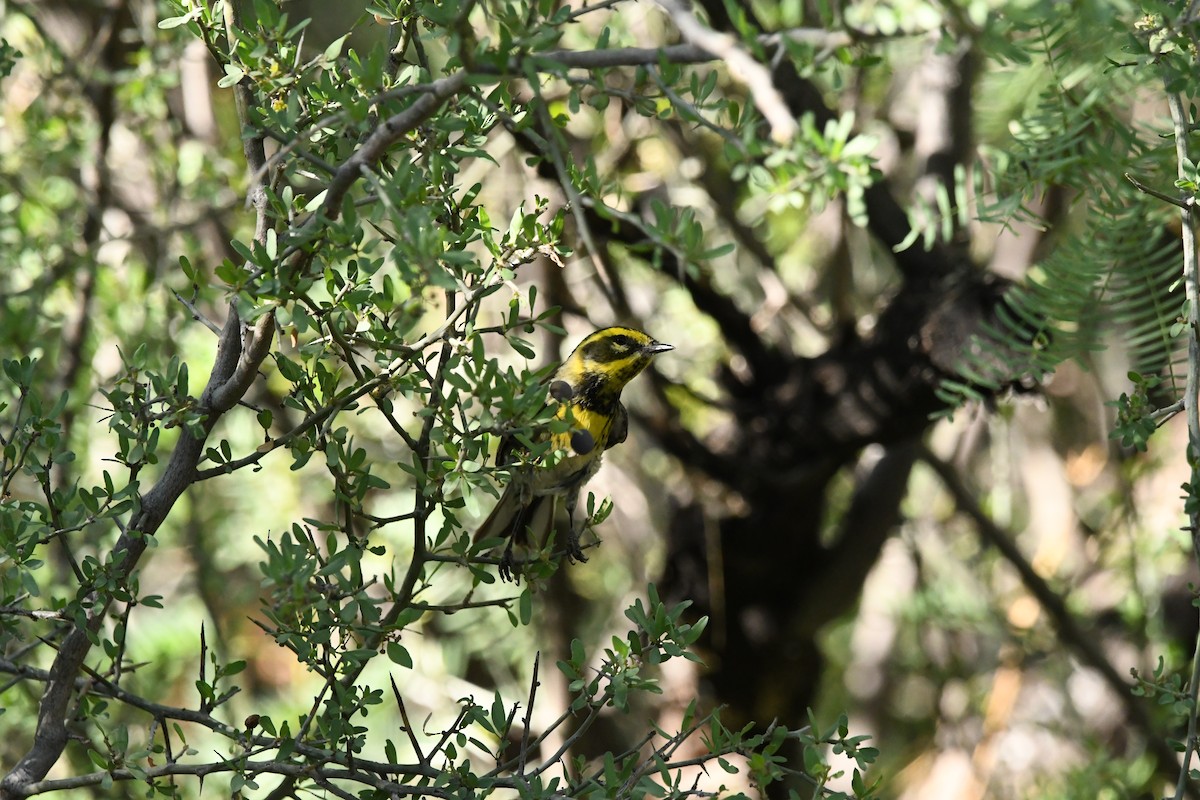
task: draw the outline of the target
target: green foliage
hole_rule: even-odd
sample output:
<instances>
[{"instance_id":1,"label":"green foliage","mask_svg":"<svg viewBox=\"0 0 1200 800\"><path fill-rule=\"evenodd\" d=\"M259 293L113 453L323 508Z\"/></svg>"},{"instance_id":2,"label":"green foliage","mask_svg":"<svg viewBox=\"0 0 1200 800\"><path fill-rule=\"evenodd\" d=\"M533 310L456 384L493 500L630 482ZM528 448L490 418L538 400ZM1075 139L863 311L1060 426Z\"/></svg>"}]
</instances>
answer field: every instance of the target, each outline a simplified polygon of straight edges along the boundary
<instances>
[{"instance_id":1,"label":"green foliage","mask_svg":"<svg viewBox=\"0 0 1200 800\"><path fill-rule=\"evenodd\" d=\"M1006 141L989 144L973 172L957 171L953 186L940 186L934 208L915 205L913 233L906 247L922 236L926 247L953 238L955 230L971 223L971 198L978 198L975 218L988 223L1056 230L1052 241L1027 278L1013 287L958 368L959 377L945 383L946 398L954 403L1021 380L1037 382L1069 358L1087 366L1091 355L1118 337L1137 372L1161 376L1165 393L1182 392L1179 272L1179 244L1169 227L1173 216L1170 206L1137 190L1128 177L1162 184L1164 175L1174 173L1174 147L1157 126L1126 111L1156 73L1142 62L1116 63L1118 57L1146 58L1139 46L1118 47L1126 38L1117 32L1127 24L1122 18L1101 16L1069 20L1017 19L997 24L1016 38L1025 52L1048 52L1047 60L1019 68L1042 86L1008 124ZM1090 58L1097 47L1111 49L1107 64Z\"/></svg>"},{"instance_id":2,"label":"green foliage","mask_svg":"<svg viewBox=\"0 0 1200 800\"><path fill-rule=\"evenodd\" d=\"M788 148L778 149L759 164L748 162L736 165L732 173L736 179L744 168L753 191L749 206L754 210L761 204L771 214L779 214L793 208L809 208L811 214L819 213L835 198L844 200L849 218L860 227L866 224L865 190L880 178L873 153L879 143L875 137L854 131L855 120L853 113L847 113L835 121L831 119L822 130L818 130L810 114L800 118L801 133Z\"/></svg>"},{"instance_id":3,"label":"green foliage","mask_svg":"<svg viewBox=\"0 0 1200 800\"><path fill-rule=\"evenodd\" d=\"M74 787L192 797L213 780L242 797L283 782L297 792L479 796L504 791L531 797L696 796L695 770L715 766L711 792L797 780L820 796L837 796L828 750L854 758L853 795L869 797L871 752L842 722L820 735L779 725L728 730L716 710L690 705L678 730L663 730L642 718L668 660L691 660L707 620L685 621L686 604L666 605L652 587L625 612L631 627L598 650L576 638L557 665L567 683L562 713L533 727L538 664L521 632L497 649L501 669L534 674L528 699L514 702L512 680L485 701L461 695L428 712L451 715L432 726L409 719L423 672L433 669L429 641L445 636L447 653L464 646L452 627L468 616L478 628L532 626L545 583L514 591L495 583L495 555L469 535L504 475L488 466L496 439L507 434L529 443L546 420L544 370L515 367L515 357L545 361L534 336L562 334L559 310L513 283L535 261L562 267L575 256L567 231L585 209L645 230L650 257L669 251L690 271L730 255L691 210L655 204L645 220L626 211L623 188L591 159L573 159L565 129L575 118L622 102L647 119L690 123L715 132L781 207L818 207L840 193L859 198L873 176L868 137L854 135L851 116L784 147L758 138L759 117L711 71L637 61L580 75L554 53L588 9L514 0L500 3L375 3L357 27L312 47L313 27L277 4L176 3L140 54L137 80L117 81L126 63L105 65L120 97L45 92L29 110L23 150L2 155L41 163L0 197L9 212L0 228L20 267L4 275L3 339L24 356L4 359L0 398L0 595L3 668L21 688L3 706L23 719L2 760L12 764L32 750L41 682L54 697L75 698L68 758ZM152 68L155 51L180 56L193 39L218 63L218 111L236 118L236 132L210 157L173 116L162 94L178 77ZM147 182L162 217L115 261L101 227L87 224L77 252L69 217L109 198L122 168ZM497 154L500 139L525 145L527 165L549 164L569 202L504 193L503 182L521 163ZM268 638L276 669L302 674L288 697L253 691L274 669L244 641L245 617ZM614 750L591 745L590 728L612 712L637 721L641 745ZM148 163L123 162L111 149L113 115L134 109ZM189 562L196 593L161 588L146 561ZM62 52L33 35L45 72L68 70ZM251 215L228 188L248 158ZM113 349L107 375L81 370L101 341ZM215 248L193 221L213 215L230 237ZM560 555L547 549L527 573L549 581ZM169 659L155 659L148 629L178 640ZM70 180L78 162L103 164L91 185ZM589 525L603 523L614 503L588 498ZM615 24L586 45L603 50L626 32ZM67 654L50 645L77 633L86 638ZM254 605L229 613L225 604L248 592ZM247 501L245 511L226 521L231 496ZM0 63L5 73L19 55L4 43ZM99 410L100 432L77 423ZM78 338L54 339L76 321ZM787 760L799 742L804 763Z\"/></svg>"},{"instance_id":4,"label":"green foliage","mask_svg":"<svg viewBox=\"0 0 1200 800\"><path fill-rule=\"evenodd\" d=\"M1132 39L1130 8L1094 2L1065 15L1055 3L960 2L759 3L763 17L798 34L755 38L745 9L733 9L736 44L765 64L786 57L838 101L830 121L802 113L792 142L770 140L751 90L714 60L700 65L633 50L658 23L626 19L606 2L575 6L538 0L372 2L353 27L326 30L273 1L239 4L177 2L120 62L77 65L19 10L0 30L0 78L29 68L45 83L0 138L0 238L10 263L0 276L0 610L1 711L15 730L0 749L6 766L25 756L70 635L83 655L68 676L70 734L62 769L76 782L41 786L113 796L292 791L364 796L747 797L778 789L818 798L886 795L881 755L836 711L833 725L730 722L699 699L682 704L676 724L650 718L672 668L701 661L696 647L709 622L631 578L589 572L593 605L629 594L621 625L602 620L543 659L529 629L552 626L561 555L552 542L528 556L523 588L497 584L495 543L470 535L507 475L490 465L497 440L509 435L538 451L535 433L549 423L544 380L554 356L545 345L591 308L556 308L563 295L527 282L536 267L563 281L594 282L617 310L694 302L666 288L668 279L725 284L738 304L763 305L759 290L789 295L811 256L798 233L832 207L859 228L870 222L866 197L882 178L878 152L896 136L869 115L905 48L936 33L943 54L964 43L1023 92L980 109L981 157L913 206L908 247L941 247L978 224L1050 229L1031 275L1009 293L943 389L953 403L1123 342L1134 387L1117 402L1116 439L1141 451L1180 387L1181 299L1174 209L1137 191L1124 175L1165 187L1176 158L1160 124L1129 113L1148 87L1187 91L1189 40L1155 17ZM669 188L685 167L658 153L664 131L704 153L696 180L729 178L733 187L716 210L647 190L644 175L658 170ZM197 41L216 65L213 130L197 132L175 107L194 90L174 67ZM779 245L774 283L744 280L745 254L725 232L741 228ZM928 599L919 623L1003 628L970 600ZM1195 711L1183 680L1164 668L1138 686L1179 721ZM608 229L625 231L619 254L645 263L635 289L595 269ZM698 380L671 389L702 427L727 410L706 397L707 365L679 366ZM802 325L771 311L752 323L799 341L815 330L834 340L846 319L816 325L832 298ZM1145 788L1147 766L1093 775L1095 792ZM618 515L618 503L589 496L589 528ZM1174 188L1190 196L1198 189L1194 163L1186 162ZM234 399L223 396L242 367L252 376ZM875 310L878 297L865 289L854 301ZM621 747L603 728L619 719Z\"/></svg>"},{"instance_id":5,"label":"green foliage","mask_svg":"<svg viewBox=\"0 0 1200 800\"><path fill-rule=\"evenodd\" d=\"M1110 437L1119 440L1122 446L1130 447L1143 452L1147 449L1149 438L1157 429L1155 417L1156 408L1152 396L1162 383L1157 376L1143 376L1135 372L1129 372L1128 377L1134 386L1132 394L1122 393L1118 400L1108 403L1117 409L1117 416Z\"/></svg>"}]
</instances>

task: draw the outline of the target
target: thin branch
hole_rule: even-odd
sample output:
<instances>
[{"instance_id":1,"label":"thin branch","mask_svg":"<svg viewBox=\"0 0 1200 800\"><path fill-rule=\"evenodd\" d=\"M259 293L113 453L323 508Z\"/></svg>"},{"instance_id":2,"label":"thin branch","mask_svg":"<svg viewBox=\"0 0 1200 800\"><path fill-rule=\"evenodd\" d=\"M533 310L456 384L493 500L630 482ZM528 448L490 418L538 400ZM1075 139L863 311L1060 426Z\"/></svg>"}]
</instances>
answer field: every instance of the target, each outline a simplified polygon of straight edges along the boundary
<instances>
[{"instance_id":1,"label":"thin branch","mask_svg":"<svg viewBox=\"0 0 1200 800\"><path fill-rule=\"evenodd\" d=\"M585 2L583 6L572 11L567 18L567 22L573 22L584 15L612 7L626 0L602 0L600 2L589 4Z\"/></svg>"},{"instance_id":2,"label":"thin branch","mask_svg":"<svg viewBox=\"0 0 1200 800\"><path fill-rule=\"evenodd\" d=\"M647 71L662 92L681 113L681 117L694 122L721 137L727 144L736 149L744 156L749 156L749 151L746 143L732 131L716 124L707 119L700 110L673 90L671 86L663 77L660 69L648 67Z\"/></svg>"},{"instance_id":3,"label":"thin branch","mask_svg":"<svg viewBox=\"0 0 1200 800\"><path fill-rule=\"evenodd\" d=\"M1194 198L1190 197L1185 198L1175 197L1159 191L1143 183L1129 173L1125 173L1125 177L1135 188L1144 193L1163 201L1179 207L1185 214L1189 214L1194 203Z\"/></svg>"},{"instance_id":4,"label":"thin branch","mask_svg":"<svg viewBox=\"0 0 1200 800\"><path fill-rule=\"evenodd\" d=\"M330 182L322 208L322 215L329 220L336 220L340 214L342 200L353 184L364 175L364 169L372 168L393 144L428 118L433 115L443 102L463 89L467 85L468 73L460 71L430 83L427 92L417 99L411 106L381 122L357 151L337 168Z\"/></svg>"},{"instance_id":5,"label":"thin branch","mask_svg":"<svg viewBox=\"0 0 1200 800\"><path fill-rule=\"evenodd\" d=\"M1187 405L1183 399L1181 399L1170 405L1157 409L1150 414L1150 418L1155 422L1156 427L1160 427L1185 409Z\"/></svg>"},{"instance_id":6,"label":"thin branch","mask_svg":"<svg viewBox=\"0 0 1200 800\"><path fill-rule=\"evenodd\" d=\"M290 138L275 130L265 128L261 130L264 135L286 146L287 152L294 152L302 159L327 174L333 174L337 167L312 153L308 149L299 146L300 138ZM279 157L283 154L283 147L263 166L263 174L272 165L278 162Z\"/></svg>"},{"instance_id":7,"label":"thin branch","mask_svg":"<svg viewBox=\"0 0 1200 800\"><path fill-rule=\"evenodd\" d=\"M208 775L234 772L249 774L277 774L299 779L310 778L316 780L351 780L371 787L392 797L448 797L452 793L445 787L405 785L353 768L331 769L305 764L272 760L254 761L233 759L227 762L191 764L175 762L133 771L126 768L118 768L61 779L41 781L25 784L12 797L28 797L45 793L96 786L108 781L144 781L169 776L184 775L203 778Z\"/></svg>"},{"instance_id":8,"label":"thin branch","mask_svg":"<svg viewBox=\"0 0 1200 800\"><path fill-rule=\"evenodd\" d=\"M393 676L389 674L389 679L401 718L403 729L418 760L422 766L428 766L429 761L423 752L418 739L410 721L405 703Z\"/></svg>"},{"instance_id":9,"label":"thin branch","mask_svg":"<svg viewBox=\"0 0 1200 800\"><path fill-rule=\"evenodd\" d=\"M62 620L66 618L62 611L31 610L16 606L0 606L0 616L20 616L36 620Z\"/></svg>"},{"instance_id":10,"label":"thin branch","mask_svg":"<svg viewBox=\"0 0 1200 800\"><path fill-rule=\"evenodd\" d=\"M1183 258L1183 276L1188 317L1188 369L1184 397L1188 434L1187 460L1190 466L1189 491L1193 493L1200 484L1200 411L1197 401L1200 390L1200 279L1197 269L1197 247L1191 203L1180 204L1181 211ZM1179 800L1187 789L1191 762L1197 747L1197 718L1200 713L1197 703L1200 692L1200 635L1198 635L1188 690L1190 701L1185 749L1178 776L1174 798ZM1187 148L1189 123L1189 114L1180 93L1167 90L1167 99L1174 129L1178 175L1182 179L1188 178L1190 161ZM1195 556L1200 562L1200 510L1194 501L1187 504L1188 521Z\"/></svg>"},{"instance_id":11,"label":"thin branch","mask_svg":"<svg viewBox=\"0 0 1200 800\"><path fill-rule=\"evenodd\" d=\"M673 771L682 769L685 764L671 761L672 756L703 726L707 726L712 723L711 715L705 715L694 720L691 726L667 738L662 745L656 748L652 755L643 759L638 767L632 771L621 787L618 796L631 796L633 790L644 775L652 770L665 768ZM705 754L684 761L690 761L695 765L702 765L716 759L717 755L710 753Z\"/></svg>"},{"instance_id":12,"label":"thin branch","mask_svg":"<svg viewBox=\"0 0 1200 800\"><path fill-rule=\"evenodd\" d=\"M561 50L530 54L527 58L539 70L565 67L591 70L618 67L659 65L663 63L678 64L694 64L710 62L723 56L695 42L690 42L656 48L641 48L635 47L578 51L574 50ZM756 40L761 46L774 48L779 47L786 41L796 42L834 48L854 44L854 38L846 32L804 28L760 35ZM518 65L514 64L513 71L518 72Z\"/></svg>"},{"instance_id":13,"label":"thin branch","mask_svg":"<svg viewBox=\"0 0 1200 800\"><path fill-rule=\"evenodd\" d=\"M577 224L579 233L591 258L596 282L612 308L620 314L626 313L628 306L626 299L617 293L614 282L604 262L602 252L598 246L584 213L584 201L567 169L561 141L562 133L550 118L547 104L541 93L539 86L534 85L533 90L537 100L535 108L542 126L546 148L549 152L560 185L567 199L568 207Z\"/></svg>"},{"instance_id":14,"label":"thin branch","mask_svg":"<svg viewBox=\"0 0 1200 800\"><path fill-rule=\"evenodd\" d=\"M493 599L452 603L441 603L435 604L415 601L408 604L411 609L424 612L434 612L449 615L465 610L484 608L508 608L518 599L514 597L502 597ZM428 558L431 562L438 559Z\"/></svg>"},{"instance_id":15,"label":"thin branch","mask_svg":"<svg viewBox=\"0 0 1200 800\"><path fill-rule=\"evenodd\" d=\"M725 62L734 78L744 83L759 110L770 125L772 138L779 143L792 141L800 127L782 95L774 85L770 68L757 61L732 34L719 32L707 27L684 5L683 0L656 0L668 13L684 39Z\"/></svg>"},{"instance_id":16,"label":"thin branch","mask_svg":"<svg viewBox=\"0 0 1200 800\"><path fill-rule=\"evenodd\" d=\"M357 800L358 796L340 788L323 777L318 775L313 780L327 792L343 800Z\"/></svg>"},{"instance_id":17,"label":"thin branch","mask_svg":"<svg viewBox=\"0 0 1200 800\"><path fill-rule=\"evenodd\" d=\"M611 700L612 685L605 687L603 694L598 698L594 698L588 706L588 713L578 725L576 729L564 738L558 749L537 768L533 772L533 776L539 776L551 769L558 767L566 755L584 736L599 718L599 711ZM539 745L546 735L573 714L568 711L534 743Z\"/></svg>"},{"instance_id":18,"label":"thin branch","mask_svg":"<svg viewBox=\"0 0 1200 800\"><path fill-rule=\"evenodd\" d=\"M199 311L192 302L183 297L179 292L172 289L172 293L177 300L190 312L193 320L198 321L205 325L210 331L219 336L221 331L220 326Z\"/></svg>"},{"instance_id":19,"label":"thin branch","mask_svg":"<svg viewBox=\"0 0 1200 800\"><path fill-rule=\"evenodd\" d=\"M1083 662L1098 673L1123 706L1126 716L1141 733L1162 770L1174 770L1178 762L1174 751L1166 744L1144 706L1131 692L1131 685L1117 671L1103 650L1100 639L1091 631L1085 630L1076 617L1068 608L1064 598L1047 584L1016 545L1010 533L999 526L985 513L954 467L923 448L919 458L932 468L954 500L957 509L973 522L982 540L995 549L1016 570L1024 587L1034 598L1052 621L1063 642L1077 653Z\"/></svg>"},{"instance_id":20,"label":"thin branch","mask_svg":"<svg viewBox=\"0 0 1200 800\"><path fill-rule=\"evenodd\" d=\"M517 774L523 777L525 770L529 745L529 737L532 720L532 713L536 698L537 689L539 685L538 677L540 660L540 650L535 655L530 688L523 728L520 747Z\"/></svg>"}]
</instances>

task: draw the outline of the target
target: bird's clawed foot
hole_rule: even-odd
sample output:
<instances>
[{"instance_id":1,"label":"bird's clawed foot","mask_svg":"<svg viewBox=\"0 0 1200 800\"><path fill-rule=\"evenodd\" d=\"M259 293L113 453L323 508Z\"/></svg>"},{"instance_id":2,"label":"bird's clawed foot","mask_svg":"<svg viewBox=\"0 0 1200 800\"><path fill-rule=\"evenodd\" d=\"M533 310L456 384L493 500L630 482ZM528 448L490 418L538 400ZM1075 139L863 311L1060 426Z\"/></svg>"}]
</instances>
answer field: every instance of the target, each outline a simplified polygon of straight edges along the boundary
<instances>
[{"instance_id":1,"label":"bird's clawed foot","mask_svg":"<svg viewBox=\"0 0 1200 800\"><path fill-rule=\"evenodd\" d=\"M516 584L520 582L520 574L514 571L513 554L513 540L510 538L504 550L499 563L498 570L498 575L502 582L512 582Z\"/></svg>"},{"instance_id":2,"label":"bird's clawed foot","mask_svg":"<svg viewBox=\"0 0 1200 800\"><path fill-rule=\"evenodd\" d=\"M573 523L569 530L565 550L565 554L570 562L576 562L585 563L589 560L581 548L580 541L582 530L578 530Z\"/></svg>"}]
</instances>

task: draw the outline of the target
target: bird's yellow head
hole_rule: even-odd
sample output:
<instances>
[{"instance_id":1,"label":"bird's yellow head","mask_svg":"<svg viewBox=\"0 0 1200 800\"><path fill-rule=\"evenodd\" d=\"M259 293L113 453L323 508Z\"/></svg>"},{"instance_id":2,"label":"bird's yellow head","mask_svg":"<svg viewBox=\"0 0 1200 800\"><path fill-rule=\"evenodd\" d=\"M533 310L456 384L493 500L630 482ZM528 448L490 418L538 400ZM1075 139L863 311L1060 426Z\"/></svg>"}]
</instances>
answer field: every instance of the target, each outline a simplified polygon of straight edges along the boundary
<instances>
[{"instance_id":1,"label":"bird's yellow head","mask_svg":"<svg viewBox=\"0 0 1200 800\"><path fill-rule=\"evenodd\" d=\"M655 355L673 349L672 345L659 342L643 332L630 328L617 326L598 330L584 339L563 363L555 378L569 384L577 398L585 405L602 405L617 402L622 389L646 368Z\"/></svg>"}]
</instances>

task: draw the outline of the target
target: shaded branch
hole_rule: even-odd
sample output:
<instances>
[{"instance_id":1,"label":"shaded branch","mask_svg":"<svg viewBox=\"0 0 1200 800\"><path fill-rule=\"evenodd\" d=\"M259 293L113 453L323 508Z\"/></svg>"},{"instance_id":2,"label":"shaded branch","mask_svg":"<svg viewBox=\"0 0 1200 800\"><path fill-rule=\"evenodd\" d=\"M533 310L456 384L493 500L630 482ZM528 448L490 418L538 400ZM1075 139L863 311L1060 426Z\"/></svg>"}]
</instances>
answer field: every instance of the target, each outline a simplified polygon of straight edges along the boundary
<instances>
[{"instance_id":1,"label":"shaded branch","mask_svg":"<svg viewBox=\"0 0 1200 800\"><path fill-rule=\"evenodd\" d=\"M198 764L170 763L159 766L140 768L136 771L125 768L119 768L61 779L45 780L27 784L11 796L16 798L99 785L108 781L143 781L170 776L189 776L202 778L209 775L235 772L248 775L271 774L287 776L298 779L350 780L371 787L392 797L449 797L452 793L449 788L403 784L353 768L332 769L305 763L296 763L278 760L263 760L257 761L234 759L227 762L215 762Z\"/></svg>"},{"instance_id":2,"label":"shaded branch","mask_svg":"<svg viewBox=\"0 0 1200 800\"><path fill-rule=\"evenodd\" d=\"M657 251L661 273L678 281L688 291L697 307L717 323L726 342L744 356L757 377L768 381L771 374L779 374L784 362L776 349L762 339L754 329L750 315L742 311L731 297L715 289L705 273L689 268L684 256L668 243L656 238L646 223L636 214L621 211L592 198L587 198L588 217L595 229L603 233L604 237L636 250L649 247Z\"/></svg>"},{"instance_id":3,"label":"shaded branch","mask_svg":"<svg viewBox=\"0 0 1200 800\"><path fill-rule=\"evenodd\" d=\"M1016 571L1023 585L1049 617L1063 642L1075 652L1086 665L1097 672L1122 705L1126 717L1138 729L1163 772L1173 773L1179 768L1176 752L1166 742L1147 712L1145 704L1131 693L1132 685L1121 676L1103 651L1099 637L1085 628L1068 608L1064 598L1043 579L1013 541L1011 534L992 521L963 482L954 467L926 449L922 451L920 459L933 469L953 499L958 510L973 522L982 540L997 551Z\"/></svg>"},{"instance_id":4,"label":"shaded branch","mask_svg":"<svg viewBox=\"0 0 1200 800\"><path fill-rule=\"evenodd\" d=\"M126 525L117 524L123 531L108 555L108 585L126 586L147 546L149 536L154 535L182 493L195 480L196 468L207 438L222 415L235 405L247 391L270 347L274 331L274 314L265 314L243 337L242 322L235 304L231 302L210 375L199 402L207 414L197 430L181 435L160 478L146 494ZM0 781L0 799L27 796L29 786L41 781L59 758L67 742L67 710L74 693L75 682L113 600L112 591L92 591L85 616L64 637L48 673L46 687L39 703L37 724L30 749ZM265 243L269 221L267 217L265 183L253 180L249 194L256 211L256 240ZM243 139L243 149L251 172L257 175L266 158L261 137L251 136ZM239 119L246 126L249 91L237 91ZM227 16L228 33L232 38L236 20ZM229 3L227 13L234 14Z\"/></svg>"},{"instance_id":5,"label":"shaded branch","mask_svg":"<svg viewBox=\"0 0 1200 800\"><path fill-rule=\"evenodd\" d=\"M681 0L657 0L658 4L665 9L683 37L690 43L724 61L733 77L745 84L755 104L770 126L772 138L777 142L788 142L794 138L799 128L784 99L773 82L770 70L756 61L732 34L715 31L703 25Z\"/></svg>"},{"instance_id":6,"label":"shaded branch","mask_svg":"<svg viewBox=\"0 0 1200 800\"><path fill-rule=\"evenodd\" d=\"M1184 397L1188 435L1188 459L1190 470L1188 494L1195 492L1200 482L1200 417L1200 308L1200 273L1197 263L1195 222L1190 204L1181 206L1183 257L1183 279L1187 303L1188 367ZM1187 788L1191 761L1196 752L1200 691L1200 636L1192 656L1193 663L1189 687L1190 703L1185 750L1178 776L1174 799L1178 800ZM1181 180L1191 180L1195 169L1188 155L1188 144L1191 119L1180 92L1170 91L1171 79L1164 79L1173 124L1178 176ZM1195 558L1200 562L1200 509L1193 495L1185 505Z\"/></svg>"},{"instance_id":7,"label":"shaded branch","mask_svg":"<svg viewBox=\"0 0 1200 800\"><path fill-rule=\"evenodd\" d=\"M1185 213L1189 213L1194 205L1195 199L1191 196L1184 198L1173 196L1157 190L1143 183L1128 172L1123 176L1136 188L1141 192L1144 193L1182 209Z\"/></svg>"},{"instance_id":8,"label":"shaded branch","mask_svg":"<svg viewBox=\"0 0 1200 800\"><path fill-rule=\"evenodd\" d=\"M322 215L329 220L336 220L340 214L342 200L353 184L378 162L392 145L422 122L434 114L444 101L466 87L469 73L460 71L430 83L425 93L410 106L380 123L356 152L338 167L331 180L322 207Z\"/></svg>"},{"instance_id":9,"label":"shaded branch","mask_svg":"<svg viewBox=\"0 0 1200 800\"><path fill-rule=\"evenodd\" d=\"M197 464L208 436L222 414L233 406L250 385L273 336L273 317L264 316L249 335L243 348L240 317L231 303L212 372L201 399L209 411L197 435L181 435L161 477L141 499L140 508L133 516L109 554L112 584L125 586L147 546L149 537L155 534L174 504L195 478ZM101 626L112 601L112 594L93 593L93 604L82 625L75 625L63 640L49 672L49 678L39 706L38 721L31 748L0 782L0 798L22 797L25 787L42 779L58 759L67 741L67 708L73 695L75 680L91 647L91 641Z\"/></svg>"},{"instance_id":10,"label":"shaded branch","mask_svg":"<svg viewBox=\"0 0 1200 800\"><path fill-rule=\"evenodd\" d=\"M958 259L939 244L928 250L912 247L897 249L912 238L912 228L905 210L899 203L885 180L879 180L865 190L864 199L868 215L868 228L879 243L891 251L897 267L906 279L930 282L953 273L959 265ZM798 117L805 113L811 113L816 128L821 129L837 118L816 85L802 76L790 58L774 59L773 85L779 88L793 116ZM736 29L722 0L698 0L716 29L729 31ZM741 8L748 21L760 30L765 29L751 7L743 3Z\"/></svg>"},{"instance_id":11,"label":"shaded branch","mask_svg":"<svg viewBox=\"0 0 1200 800\"><path fill-rule=\"evenodd\" d=\"M554 65L591 70L625 66L649 66L663 63L682 64L706 63L717 59L721 55L695 41L656 48L640 48L636 47L582 51L560 50L539 54L531 54L528 58L536 65L544 69ZM785 41L810 44L824 48L851 46L856 39L847 32L818 29L792 29L774 33L760 35L757 40L763 47L779 47ZM718 37L725 35L709 31Z\"/></svg>"},{"instance_id":12,"label":"shaded branch","mask_svg":"<svg viewBox=\"0 0 1200 800\"><path fill-rule=\"evenodd\" d=\"M813 635L821 626L853 607L858 600L857 593L844 592L844 587L863 585L883 546L902 521L901 505L908 493L909 479L920 450L919 440L912 440L887 446L883 453L856 482L851 502L838 527L838 536L835 543L821 553L820 559L828 568L816 572L816 581L805 590L813 602L799 604L796 620L813 618L813 609L819 607L820 612L814 624L800 625L806 635Z\"/></svg>"}]
</instances>

